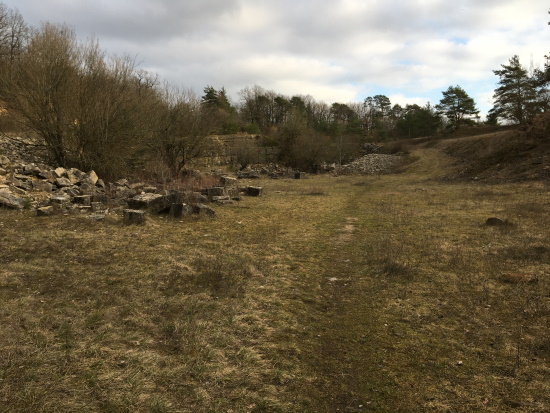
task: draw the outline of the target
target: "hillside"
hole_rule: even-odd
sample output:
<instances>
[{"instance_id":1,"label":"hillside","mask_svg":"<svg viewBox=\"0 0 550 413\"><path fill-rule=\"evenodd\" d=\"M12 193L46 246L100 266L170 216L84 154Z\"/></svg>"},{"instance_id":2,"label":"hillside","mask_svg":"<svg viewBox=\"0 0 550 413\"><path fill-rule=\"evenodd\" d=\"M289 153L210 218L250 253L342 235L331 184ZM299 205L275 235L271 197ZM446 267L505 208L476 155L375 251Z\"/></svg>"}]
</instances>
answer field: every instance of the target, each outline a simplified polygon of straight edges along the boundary
<instances>
[{"instance_id":1,"label":"hillside","mask_svg":"<svg viewBox=\"0 0 550 413\"><path fill-rule=\"evenodd\" d=\"M547 131L548 127L546 123L541 121L525 130L504 128L503 130L478 134L474 127L467 136L452 136L446 139L422 141L413 144L413 148L421 148L432 147L442 151L454 159L446 177L449 180L475 180L489 183L546 180L550 179L550 135Z\"/></svg>"}]
</instances>

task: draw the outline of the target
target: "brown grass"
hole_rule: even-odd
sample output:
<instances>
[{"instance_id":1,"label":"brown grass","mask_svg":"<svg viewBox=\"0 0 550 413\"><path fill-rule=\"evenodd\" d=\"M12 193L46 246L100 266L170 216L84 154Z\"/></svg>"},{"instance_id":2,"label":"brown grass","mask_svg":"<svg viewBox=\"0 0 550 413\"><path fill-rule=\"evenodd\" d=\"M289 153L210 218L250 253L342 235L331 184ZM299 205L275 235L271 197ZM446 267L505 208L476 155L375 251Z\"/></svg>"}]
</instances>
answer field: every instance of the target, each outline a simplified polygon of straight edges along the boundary
<instances>
[{"instance_id":1,"label":"brown grass","mask_svg":"<svg viewBox=\"0 0 550 413\"><path fill-rule=\"evenodd\" d=\"M33 217L30 212L0 211L0 412L335 412L339 411L408 412L539 412L550 411L550 344L549 215L550 196L545 186L536 182L499 185L447 184L430 178L443 174L447 159L429 150L414 154L421 158L407 173L365 181L365 177L315 176L308 180L262 180L266 195L217 208L215 219L172 220L167 217L151 217L145 226L124 226L118 214L94 223L80 216ZM489 216L515 223L506 229L483 225ZM514 282L519 275L536 281ZM315 192L323 196L303 196Z\"/></svg>"}]
</instances>

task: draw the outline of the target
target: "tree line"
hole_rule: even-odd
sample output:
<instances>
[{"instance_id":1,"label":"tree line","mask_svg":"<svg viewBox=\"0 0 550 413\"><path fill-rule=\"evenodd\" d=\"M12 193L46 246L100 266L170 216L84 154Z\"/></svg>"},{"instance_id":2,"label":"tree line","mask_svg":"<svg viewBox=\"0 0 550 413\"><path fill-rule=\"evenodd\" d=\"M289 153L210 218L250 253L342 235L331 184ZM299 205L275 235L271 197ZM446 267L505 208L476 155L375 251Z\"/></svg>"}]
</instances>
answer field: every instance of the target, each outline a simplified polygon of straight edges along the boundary
<instances>
[{"instance_id":1,"label":"tree line","mask_svg":"<svg viewBox=\"0 0 550 413\"><path fill-rule=\"evenodd\" d=\"M38 28L28 26L20 14L0 3L0 99L21 129L34 132L41 139L56 164L96 170L114 176L145 168L145 163L155 161L172 174L177 173L193 159L202 155L209 149L209 135L247 133L261 136L260 145L270 149L272 160L303 169L314 169L322 162L344 163L360 155L362 144L433 135L448 128L453 129L480 123L475 102L460 86L449 86L438 105L393 104L385 94L368 97L362 102L328 104L303 95L286 96L257 86L247 87L240 91L238 103L231 102L225 89L207 85L200 97L191 91L161 81L155 74L140 69L133 58L126 56L109 56L101 48L97 39L79 42L73 29L66 25L43 24ZM524 124L548 108L549 68L527 71L516 56L494 73L500 78L494 96L495 106L488 114L487 123L496 124L501 121ZM235 156L242 159L241 166L251 161L251 148L236 146ZM255 147L256 154L258 159L261 150Z\"/></svg>"}]
</instances>

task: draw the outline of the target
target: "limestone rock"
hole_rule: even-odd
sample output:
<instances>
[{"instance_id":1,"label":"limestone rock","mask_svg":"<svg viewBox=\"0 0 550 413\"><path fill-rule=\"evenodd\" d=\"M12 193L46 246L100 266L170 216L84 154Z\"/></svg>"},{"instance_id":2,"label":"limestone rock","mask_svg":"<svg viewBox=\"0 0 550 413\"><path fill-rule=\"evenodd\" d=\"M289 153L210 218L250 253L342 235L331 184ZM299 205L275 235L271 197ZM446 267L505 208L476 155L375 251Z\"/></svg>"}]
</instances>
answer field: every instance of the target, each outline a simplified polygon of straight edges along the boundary
<instances>
[{"instance_id":1,"label":"limestone rock","mask_svg":"<svg viewBox=\"0 0 550 413\"><path fill-rule=\"evenodd\" d=\"M215 216L215 211L211 208L203 204L197 204L193 206L193 213L201 215L204 215L212 217Z\"/></svg>"},{"instance_id":2,"label":"limestone rock","mask_svg":"<svg viewBox=\"0 0 550 413\"><path fill-rule=\"evenodd\" d=\"M246 195L250 196L257 197L262 195L263 189L262 187L248 186L245 190Z\"/></svg>"},{"instance_id":3,"label":"limestone rock","mask_svg":"<svg viewBox=\"0 0 550 413\"><path fill-rule=\"evenodd\" d=\"M73 184L70 179L64 177L60 177L55 180L56 186L60 188L73 186Z\"/></svg>"},{"instance_id":4,"label":"limestone rock","mask_svg":"<svg viewBox=\"0 0 550 413\"><path fill-rule=\"evenodd\" d=\"M183 216L185 216L189 215L193 212L192 207L184 203L172 203L170 208L169 215L174 218L180 218Z\"/></svg>"},{"instance_id":5,"label":"limestone rock","mask_svg":"<svg viewBox=\"0 0 550 413\"><path fill-rule=\"evenodd\" d=\"M50 198L50 202L53 204L68 204L70 201L70 196L69 196L65 194L55 194L57 195L52 195Z\"/></svg>"},{"instance_id":6,"label":"limestone rock","mask_svg":"<svg viewBox=\"0 0 550 413\"><path fill-rule=\"evenodd\" d=\"M221 178L221 182L224 187L233 187L237 185L237 179L233 177L223 176Z\"/></svg>"},{"instance_id":7,"label":"limestone rock","mask_svg":"<svg viewBox=\"0 0 550 413\"><path fill-rule=\"evenodd\" d=\"M67 176L67 172L65 168L59 167L53 171L55 177L58 178L66 177Z\"/></svg>"},{"instance_id":8,"label":"limestone rock","mask_svg":"<svg viewBox=\"0 0 550 413\"><path fill-rule=\"evenodd\" d=\"M50 183L46 181L36 179L32 181L32 188L34 191L38 191L42 192L51 193L53 189L53 185Z\"/></svg>"},{"instance_id":9,"label":"limestone rock","mask_svg":"<svg viewBox=\"0 0 550 413\"><path fill-rule=\"evenodd\" d=\"M125 209L123 212L123 217L124 223L128 225L131 224L143 224L145 221L145 211L139 210L129 209Z\"/></svg>"},{"instance_id":10,"label":"limestone rock","mask_svg":"<svg viewBox=\"0 0 550 413\"><path fill-rule=\"evenodd\" d=\"M225 196L225 188L223 187L209 187L211 188L207 188L207 194L206 194L209 200L212 200L213 198L214 197Z\"/></svg>"},{"instance_id":11,"label":"limestone rock","mask_svg":"<svg viewBox=\"0 0 550 413\"><path fill-rule=\"evenodd\" d=\"M91 170L92 171L88 172L87 177L91 181L93 185L96 185L99 180L99 178L95 171Z\"/></svg>"},{"instance_id":12,"label":"limestone rock","mask_svg":"<svg viewBox=\"0 0 550 413\"><path fill-rule=\"evenodd\" d=\"M134 209L146 209L158 213L163 211L169 209L172 203L168 196L157 194L144 193L135 196L127 201L129 208Z\"/></svg>"},{"instance_id":13,"label":"limestone rock","mask_svg":"<svg viewBox=\"0 0 550 413\"><path fill-rule=\"evenodd\" d=\"M84 206L91 206L91 196L89 195L81 195L73 197L73 203Z\"/></svg>"},{"instance_id":14,"label":"limestone rock","mask_svg":"<svg viewBox=\"0 0 550 413\"><path fill-rule=\"evenodd\" d=\"M53 206L46 206L44 207L38 208L36 212L37 212L37 216L50 216L54 214L55 210Z\"/></svg>"},{"instance_id":15,"label":"limestone rock","mask_svg":"<svg viewBox=\"0 0 550 413\"><path fill-rule=\"evenodd\" d=\"M0 206L2 206L11 209L23 209L25 205L25 200L14 195L10 193L1 191L3 192L0 192Z\"/></svg>"}]
</instances>

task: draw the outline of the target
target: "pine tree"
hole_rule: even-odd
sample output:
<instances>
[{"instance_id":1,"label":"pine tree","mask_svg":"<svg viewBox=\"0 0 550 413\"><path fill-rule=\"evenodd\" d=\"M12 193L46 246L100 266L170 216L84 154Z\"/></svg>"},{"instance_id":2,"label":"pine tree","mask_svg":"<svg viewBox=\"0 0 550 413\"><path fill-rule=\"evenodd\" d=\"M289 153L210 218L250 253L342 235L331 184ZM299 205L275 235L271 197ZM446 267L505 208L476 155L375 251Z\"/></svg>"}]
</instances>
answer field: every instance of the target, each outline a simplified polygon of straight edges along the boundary
<instances>
[{"instance_id":1,"label":"pine tree","mask_svg":"<svg viewBox=\"0 0 550 413\"><path fill-rule=\"evenodd\" d=\"M536 86L534 81L529 75L527 70L520 64L519 57L516 55L509 60L509 65L501 65L502 69L493 71L500 79L498 83L499 87L495 90L494 97L494 106L489 113L493 116L509 120L515 123L524 124L537 112L537 99Z\"/></svg>"},{"instance_id":2,"label":"pine tree","mask_svg":"<svg viewBox=\"0 0 550 413\"><path fill-rule=\"evenodd\" d=\"M469 96L459 85L455 86L450 86L447 90L442 92L443 96L436 108L440 114L445 115L455 130L463 124L473 123L472 117L476 117L479 112L476 107L474 99Z\"/></svg>"}]
</instances>

